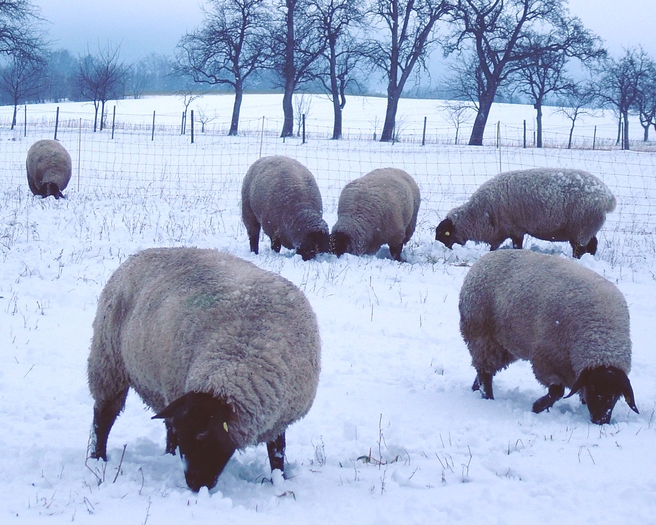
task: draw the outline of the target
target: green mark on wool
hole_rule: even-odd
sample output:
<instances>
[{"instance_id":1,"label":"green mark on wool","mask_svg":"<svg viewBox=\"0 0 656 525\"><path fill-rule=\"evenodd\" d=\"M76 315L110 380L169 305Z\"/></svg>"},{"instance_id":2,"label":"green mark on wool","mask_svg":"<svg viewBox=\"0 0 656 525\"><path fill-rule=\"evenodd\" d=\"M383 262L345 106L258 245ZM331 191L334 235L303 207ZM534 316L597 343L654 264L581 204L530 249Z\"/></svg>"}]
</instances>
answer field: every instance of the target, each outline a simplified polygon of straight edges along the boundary
<instances>
[{"instance_id":1,"label":"green mark on wool","mask_svg":"<svg viewBox=\"0 0 656 525\"><path fill-rule=\"evenodd\" d=\"M198 293L188 297L186 303L188 307L195 308L199 308L203 309L210 308L216 305L220 300L220 294Z\"/></svg>"}]
</instances>

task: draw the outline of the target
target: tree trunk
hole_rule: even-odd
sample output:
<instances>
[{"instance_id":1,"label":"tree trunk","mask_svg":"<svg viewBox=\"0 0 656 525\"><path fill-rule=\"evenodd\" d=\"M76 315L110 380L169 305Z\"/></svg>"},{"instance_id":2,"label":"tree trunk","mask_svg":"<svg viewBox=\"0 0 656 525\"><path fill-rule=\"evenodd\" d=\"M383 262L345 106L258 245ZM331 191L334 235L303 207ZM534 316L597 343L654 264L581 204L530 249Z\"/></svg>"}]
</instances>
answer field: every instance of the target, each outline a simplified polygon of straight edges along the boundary
<instances>
[{"instance_id":1,"label":"tree trunk","mask_svg":"<svg viewBox=\"0 0 656 525\"><path fill-rule=\"evenodd\" d=\"M337 76L337 72L335 42L333 38L329 42L329 60L331 96L333 105L334 119L333 134L332 139L335 140L341 139L342 133L342 106L340 98L340 91Z\"/></svg>"},{"instance_id":2,"label":"tree trunk","mask_svg":"<svg viewBox=\"0 0 656 525\"><path fill-rule=\"evenodd\" d=\"M284 117L283 128L281 133L281 137L289 137L293 136L293 126L294 122L293 103L292 104L293 96L293 86L289 91L286 87L283 99L283 109Z\"/></svg>"},{"instance_id":3,"label":"tree trunk","mask_svg":"<svg viewBox=\"0 0 656 525\"><path fill-rule=\"evenodd\" d=\"M541 102L536 102L534 105L537 115L536 114L537 130L537 148L543 148L542 133L542 106Z\"/></svg>"},{"instance_id":4,"label":"tree trunk","mask_svg":"<svg viewBox=\"0 0 656 525\"><path fill-rule=\"evenodd\" d=\"M649 140L649 131L650 125L648 122L647 125L643 125L644 132L643 135L643 140L644 142L648 142Z\"/></svg>"},{"instance_id":5,"label":"tree trunk","mask_svg":"<svg viewBox=\"0 0 656 525\"><path fill-rule=\"evenodd\" d=\"M383 142L391 142L394 138L395 126L395 122L399 99L400 98L399 94L393 92L389 95L388 93L386 114L380 141Z\"/></svg>"},{"instance_id":6,"label":"tree trunk","mask_svg":"<svg viewBox=\"0 0 656 525\"><path fill-rule=\"evenodd\" d=\"M101 132L104 128L105 107L105 100L102 100L101 103L100 122L100 130Z\"/></svg>"},{"instance_id":7,"label":"tree trunk","mask_svg":"<svg viewBox=\"0 0 656 525\"><path fill-rule=\"evenodd\" d=\"M293 136L294 115L293 108L293 95L295 88L295 82L296 70L294 60L294 12L296 5L296 0L287 0L286 27L285 61L284 70L284 85L283 108L284 119L281 137L288 137Z\"/></svg>"},{"instance_id":8,"label":"tree trunk","mask_svg":"<svg viewBox=\"0 0 656 525\"><path fill-rule=\"evenodd\" d=\"M93 127L94 134L97 130L97 128L98 114L99 105L98 101L94 101L94 129Z\"/></svg>"},{"instance_id":9,"label":"tree trunk","mask_svg":"<svg viewBox=\"0 0 656 525\"><path fill-rule=\"evenodd\" d=\"M334 121L333 134L332 139L336 140L341 139L342 135L342 108L338 98L333 98Z\"/></svg>"},{"instance_id":10,"label":"tree trunk","mask_svg":"<svg viewBox=\"0 0 656 525\"><path fill-rule=\"evenodd\" d=\"M230 129L228 135L231 136L238 136L238 130L240 114L240 110L242 102L243 96L243 83L239 81L235 83L235 98L234 102Z\"/></svg>"},{"instance_id":11,"label":"tree trunk","mask_svg":"<svg viewBox=\"0 0 656 525\"><path fill-rule=\"evenodd\" d=\"M571 149L573 136L573 133L575 125L575 121L573 119L572 124L569 133L568 145L568 149Z\"/></svg>"},{"instance_id":12,"label":"tree trunk","mask_svg":"<svg viewBox=\"0 0 656 525\"><path fill-rule=\"evenodd\" d=\"M12 131L15 127L17 122L17 103L15 103L14 106L13 115L12 120L11 129Z\"/></svg>"},{"instance_id":13,"label":"tree trunk","mask_svg":"<svg viewBox=\"0 0 656 525\"><path fill-rule=\"evenodd\" d=\"M629 129L628 110L626 110L623 115L624 123L624 127L623 142L622 149L624 150L628 150L630 149L629 142Z\"/></svg>"},{"instance_id":14,"label":"tree trunk","mask_svg":"<svg viewBox=\"0 0 656 525\"><path fill-rule=\"evenodd\" d=\"M472 130L472 132L470 136L469 145L482 146L483 144L483 138L486 125L489 114L494 98L494 94L485 93L481 97L479 103L479 107Z\"/></svg>"}]
</instances>

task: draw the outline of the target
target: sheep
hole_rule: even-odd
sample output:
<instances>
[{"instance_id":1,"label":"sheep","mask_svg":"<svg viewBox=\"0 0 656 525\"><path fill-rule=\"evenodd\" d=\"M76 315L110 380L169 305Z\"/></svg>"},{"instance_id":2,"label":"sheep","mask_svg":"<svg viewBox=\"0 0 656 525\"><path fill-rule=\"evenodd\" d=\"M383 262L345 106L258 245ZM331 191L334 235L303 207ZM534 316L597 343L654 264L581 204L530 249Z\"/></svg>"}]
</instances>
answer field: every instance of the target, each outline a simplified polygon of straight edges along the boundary
<instances>
[{"instance_id":1,"label":"sheep","mask_svg":"<svg viewBox=\"0 0 656 525\"><path fill-rule=\"evenodd\" d=\"M472 390L480 390L484 399L493 399L492 380L494 374L518 359L530 360L536 380L548 388L548 393L533 403L533 412L538 413L550 408L564 395L564 387L570 388L569 397L578 392L583 403L587 405L593 423L600 424L608 423L617 400L622 394L631 409L637 413L632 387L627 375L631 367L631 348L628 307L623 296L617 287L596 273L567 258L528 251L500 250L483 255L470 269L464 280L459 298L460 330L469 350L477 374Z\"/></svg>"},{"instance_id":2,"label":"sheep","mask_svg":"<svg viewBox=\"0 0 656 525\"><path fill-rule=\"evenodd\" d=\"M329 237L328 226L322 218L322 199L316 182L310 171L295 159L283 156L272 156L259 159L250 166L243 181L242 190L242 218L248 234L251 252L258 254L260 227L271 240L271 249L279 253L282 246L291 249L295 249L305 262L319 253L329 252Z\"/></svg>"},{"instance_id":3,"label":"sheep","mask_svg":"<svg viewBox=\"0 0 656 525\"><path fill-rule=\"evenodd\" d=\"M173 454L179 448L187 484L195 492L205 485L211 490L235 450L266 441L271 469L284 471L285 431L287 426L305 416L313 402L317 388L320 368L320 339L316 317L306 297L289 281L232 255L208 249L186 248L151 248L133 255L114 272L101 293L93 327L93 335L88 363L88 385L95 402L89 452L89 457L107 461L107 441L112 425L123 408L130 386L156 414L153 418L164 419L167 432L166 452Z\"/></svg>"},{"instance_id":4,"label":"sheep","mask_svg":"<svg viewBox=\"0 0 656 525\"><path fill-rule=\"evenodd\" d=\"M340 195L338 205L338 219L332 229L330 238L331 250L338 257L345 253L356 255L374 255L383 244L388 244L391 256L398 261L402 260L401 255L404 244L408 242L414 232L421 199L419 188L413 178L403 170L394 168L380 168L372 171L346 185Z\"/></svg>"},{"instance_id":5,"label":"sheep","mask_svg":"<svg viewBox=\"0 0 656 525\"><path fill-rule=\"evenodd\" d=\"M572 247L574 257L579 258L586 252L595 255L598 242L595 235L604 223L607 214L615 209L616 199L606 185L595 176L582 170L539 168L500 173L480 186L465 204L451 210L436 229L436 239L449 248L455 243L462 245L468 240L489 243L491 251L496 250L507 238L511 238L514 248L521 249L524 233L546 241L568 241Z\"/></svg>"},{"instance_id":6,"label":"sheep","mask_svg":"<svg viewBox=\"0 0 656 525\"><path fill-rule=\"evenodd\" d=\"M63 197L61 190L65 189L71 179L72 165L70 154L57 140L39 140L30 147L27 154L26 166L28 185L34 195L40 195L45 198L51 195L58 199Z\"/></svg>"}]
</instances>

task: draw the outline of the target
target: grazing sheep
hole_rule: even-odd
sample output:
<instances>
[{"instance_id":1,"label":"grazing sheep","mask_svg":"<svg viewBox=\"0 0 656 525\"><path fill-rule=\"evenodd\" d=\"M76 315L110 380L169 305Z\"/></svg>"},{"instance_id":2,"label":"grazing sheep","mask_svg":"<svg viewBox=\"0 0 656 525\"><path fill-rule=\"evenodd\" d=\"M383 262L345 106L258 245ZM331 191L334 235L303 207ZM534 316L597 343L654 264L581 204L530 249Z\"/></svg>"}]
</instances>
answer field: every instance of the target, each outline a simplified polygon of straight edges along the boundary
<instances>
[{"instance_id":1,"label":"grazing sheep","mask_svg":"<svg viewBox=\"0 0 656 525\"><path fill-rule=\"evenodd\" d=\"M564 386L571 389L568 397L579 391L582 402L587 404L593 422L599 424L608 423L616 401L622 394L631 409L637 413L631 384L627 376L631 366L631 348L628 307L623 296L616 286L594 272L569 259L527 251L502 250L486 254L473 265L465 278L460 294L460 330L469 350L477 376L472 389L481 390L484 398L493 400L492 379L495 373L518 359L530 360L536 379L548 388L548 393L533 404L533 411L537 413L549 408L564 395Z\"/></svg>"},{"instance_id":2,"label":"grazing sheep","mask_svg":"<svg viewBox=\"0 0 656 525\"><path fill-rule=\"evenodd\" d=\"M129 387L133 388L156 413L155 418L164 418L167 429L167 452L174 454L177 446L183 462L187 484L194 492L205 486L212 488L235 450L266 441L271 469L284 469L285 427L307 414L315 396L320 368L320 340L316 318L307 299L293 284L281 277L228 254L206 249L184 248L146 249L131 257L114 272L100 296L88 365L89 389L95 401L90 457L106 459L107 440L112 425L124 406Z\"/></svg>"},{"instance_id":3,"label":"grazing sheep","mask_svg":"<svg viewBox=\"0 0 656 525\"><path fill-rule=\"evenodd\" d=\"M376 169L346 185L341 192L338 204L338 220L332 229L330 239L331 251L339 257L346 252L354 255L375 254L383 244L388 244L390 253L395 260L401 261L401 254L404 244L408 242L414 232L421 199L419 189L413 178L403 170L392 168Z\"/></svg>"},{"instance_id":4,"label":"grazing sheep","mask_svg":"<svg viewBox=\"0 0 656 525\"><path fill-rule=\"evenodd\" d=\"M276 252L280 251L281 245L289 249L294 249L306 260L312 259L316 254L329 252L329 239L328 226L322 218L322 199L316 182L310 171L295 159L283 156L272 156L259 159L249 167L242 184L242 218L248 233L251 251L257 254L261 227L271 240L271 248Z\"/></svg>"},{"instance_id":5,"label":"grazing sheep","mask_svg":"<svg viewBox=\"0 0 656 525\"><path fill-rule=\"evenodd\" d=\"M514 248L522 248L524 233L546 241L569 241L575 258L580 258L585 252L595 255L597 247L596 234L604 223L607 213L615 210L616 200L608 187L596 177L583 170L539 168L534 169L504 172L487 181L477 189L466 203L451 210L436 229L436 239L451 248L454 243L463 245L469 240L488 243L491 250L496 250L507 238L511 238Z\"/></svg>"},{"instance_id":6,"label":"grazing sheep","mask_svg":"<svg viewBox=\"0 0 656 525\"><path fill-rule=\"evenodd\" d=\"M54 140L39 140L30 147L27 154L26 165L28 185L34 195L40 195L45 198L52 195L57 199L63 197L61 190L65 189L71 179L72 167L71 157L65 148L58 142Z\"/></svg>"}]
</instances>

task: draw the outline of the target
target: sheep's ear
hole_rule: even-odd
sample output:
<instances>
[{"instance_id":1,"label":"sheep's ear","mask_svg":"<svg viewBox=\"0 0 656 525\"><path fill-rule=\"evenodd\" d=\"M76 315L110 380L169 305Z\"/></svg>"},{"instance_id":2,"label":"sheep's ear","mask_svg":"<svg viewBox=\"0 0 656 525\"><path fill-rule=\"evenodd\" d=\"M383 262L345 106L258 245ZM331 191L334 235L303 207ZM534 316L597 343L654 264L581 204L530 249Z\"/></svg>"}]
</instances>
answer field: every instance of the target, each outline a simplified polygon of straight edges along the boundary
<instances>
[{"instance_id":1,"label":"sheep's ear","mask_svg":"<svg viewBox=\"0 0 656 525\"><path fill-rule=\"evenodd\" d=\"M589 368L584 370L576 380L567 396L564 398L568 398L572 396L576 393L580 391L580 390L588 381L591 371Z\"/></svg>"},{"instance_id":2,"label":"sheep's ear","mask_svg":"<svg viewBox=\"0 0 656 525\"><path fill-rule=\"evenodd\" d=\"M640 414L635 404L633 390L629 379L623 371L622 374L622 393L624 397L627 404L634 412Z\"/></svg>"},{"instance_id":3,"label":"sheep's ear","mask_svg":"<svg viewBox=\"0 0 656 525\"><path fill-rule=\"evenodd\" d=\"M196 393L190 392L185 394L171 403L156 415L151 418L153 419L166 419L175 417L184 413L192 402L192 396Z\"/></svg>"}]
</instances>

